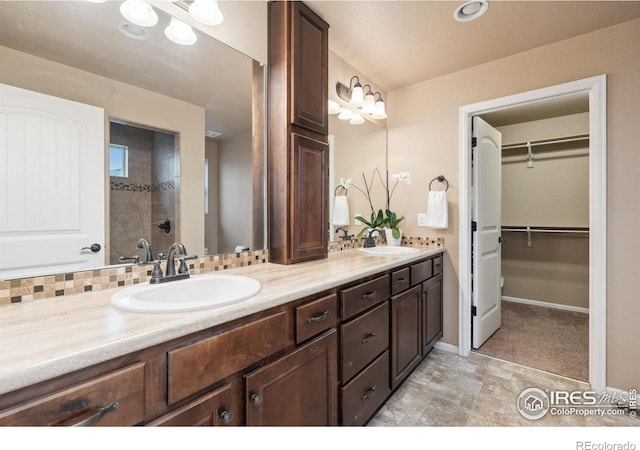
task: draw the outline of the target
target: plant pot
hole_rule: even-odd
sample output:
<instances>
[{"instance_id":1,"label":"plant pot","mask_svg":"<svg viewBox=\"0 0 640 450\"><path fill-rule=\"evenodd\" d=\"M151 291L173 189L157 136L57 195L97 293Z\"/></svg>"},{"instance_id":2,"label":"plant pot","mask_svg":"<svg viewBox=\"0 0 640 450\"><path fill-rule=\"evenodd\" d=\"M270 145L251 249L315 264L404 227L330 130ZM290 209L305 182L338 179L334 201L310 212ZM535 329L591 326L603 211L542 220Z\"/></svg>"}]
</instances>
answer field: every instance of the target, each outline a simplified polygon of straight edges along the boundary
<instances>
[{"instance_id":1,"label":"plant pot","mask_svg":"<svg viewBox=\"0 0 640 450\"><path fill-rule=\"evenodd\" d=\"M385 228L385 233L387 245L392 246L400 246L402 241L402 229L397 229L400 233L400 235L398 239L393 238L392 229L390 228Z\"/></svg>"}]
</instances>

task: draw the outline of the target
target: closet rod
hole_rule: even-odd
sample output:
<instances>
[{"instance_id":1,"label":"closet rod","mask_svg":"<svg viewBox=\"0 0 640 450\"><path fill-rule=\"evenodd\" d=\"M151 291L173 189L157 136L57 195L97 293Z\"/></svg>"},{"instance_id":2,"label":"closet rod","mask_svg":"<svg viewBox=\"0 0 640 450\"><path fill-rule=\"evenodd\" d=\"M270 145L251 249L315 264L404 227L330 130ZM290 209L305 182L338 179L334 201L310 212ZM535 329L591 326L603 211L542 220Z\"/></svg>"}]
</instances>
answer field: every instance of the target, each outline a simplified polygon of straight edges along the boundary
<instances>
[{"instance_id":1,"label":"closet rod","mask_svg":"<svg viewBox=\"0 0 640 450\"><path fill-rule=\"evenodd\" d=\"M503 231L518 232L532 232L555 233L573 233L588 234L590 229L586 228L544 228L524 227L520 228L508 227L504 227L500 229Z\"/></svg>"},{"instance_id":2,"label":"closet rod","mask_svg":"<svg viewBox=\"0 0 640 450\"><path fill-rule=\"evenodd\" d=\"M514 144L510 145L502 146L502 150L509 149L522 148L526 148L530 146L538 146L552 144L569 142L585 140L589 140L589 135L580 135L582 136L571 137L549 141L531 141L530 143Z\"/></svg>"}]
</instances>

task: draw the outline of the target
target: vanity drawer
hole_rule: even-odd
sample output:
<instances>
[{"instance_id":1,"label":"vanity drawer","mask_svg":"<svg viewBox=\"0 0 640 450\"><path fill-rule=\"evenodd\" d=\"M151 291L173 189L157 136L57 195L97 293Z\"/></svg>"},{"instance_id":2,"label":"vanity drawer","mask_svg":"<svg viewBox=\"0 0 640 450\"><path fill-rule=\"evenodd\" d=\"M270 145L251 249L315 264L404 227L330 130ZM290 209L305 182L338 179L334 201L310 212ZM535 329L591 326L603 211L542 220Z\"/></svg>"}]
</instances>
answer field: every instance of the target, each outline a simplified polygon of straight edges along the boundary
<instances>
[{"instance_id":1,"label":"vanity drawer","mask_svg":"<svg viewBox=\"0 0 640 450\"><path fill-rule=\"evenodd\" d=\"M338 319L338 308L337 295L333 294L299 306L295 308L296 320L296 343L299 343L324 331L335 327Z\"/></svg>"},{"instance_id":2,"label":"vanity drawer","mask_svg":"<svg viewBox=\"0 0 640 450\"><path fill-rule=\"evenodd\" d=\"M342 317L343 321L385 300L389 297L389 277L386 275L375 279L341 291L340 294L341 299Z\"/></svg>"},{"instance_id":3,"label":"vanity drawer","mask_svg":"<svg viewBox=\"0 0 640 450\"><path fill-rule=\"evenodd\" d=\"M394 295L403 291L410 287L410 270L408 267L403 269L396 271L391 274L391 295Z\"/></svg>"},{"instance_id":4,"label":"vanity drawer","mask_svg":"<svg viewBox=\"0 0 640 450\"><path fill-rule=\"evenodd\" d=\"M348 384L342 388L342 424L346 426L356 426L365 424L372 415L386 399L391 392L389 382L389 352L387 351L381 355L368 367Z\"/></svg>"},{"instance_id":5,"label":"vanity drawer","mask_svg":"<svg viewBox=\"0 0 640 450\"><path fill-rule=\"evenodd\" d=\"M440 256L433 259L433 274L434 276L439 274L443 272L443 258L444 257Z\"/></svg>"},{"instance_id":6,"label":"vanity drawer","mask_svg":"<svg viewBox=\"0 0 640 450\"><path fill-rule=\"evenodd\" d=\"M168 351L168 401L170 405L195 393L281 350L293 346L292 319L286 310L234 328L211 337Z\"/></svg>"},{"instance_id":7,"label":"vanity drawer","mask_svg":"<svg viewBox=\"0 0 640 450\"><path fill-rule=\"evenodd\" d=\"M66 389L62 391L10 409L0 413L0 426L36 426L69 425L128 426L135 425L143 421L145 412L144 401L144 363L138 363Z\"/></svg>"},{"instance_id":8,"label":"vanity drawer","mask_svg":"<svg viewBox=\"0 0 640 450\"><path fill-rule=\"evenodd\" d=\"M433 272L432 259L425 261L411 266L411 284L415 285L424 281L431 277L433 274Z\"/></svg>"},{"instance_id":9,"label":"vanity drawer","mask_svg":"<svg viewBox=\"0 0 640 450\"><path fill-rule=\"evenodd\" d=\"M388 348L389 340L389 308L388 301L354 320L341 326L342 346L342 381L345 382L349 380L381 353Z\"/></svg>"}]
</instances>

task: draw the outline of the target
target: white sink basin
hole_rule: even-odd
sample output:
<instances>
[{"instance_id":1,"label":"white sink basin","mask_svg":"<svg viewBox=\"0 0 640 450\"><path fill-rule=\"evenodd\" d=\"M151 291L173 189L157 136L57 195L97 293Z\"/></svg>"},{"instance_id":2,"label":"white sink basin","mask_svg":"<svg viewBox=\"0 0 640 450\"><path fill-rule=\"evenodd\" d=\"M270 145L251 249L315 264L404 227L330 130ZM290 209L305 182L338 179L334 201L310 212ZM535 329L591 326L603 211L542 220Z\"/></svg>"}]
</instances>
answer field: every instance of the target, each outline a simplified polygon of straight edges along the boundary
<instances>
[{"instance_id":1,"label":"white sink basin","mask_svg":"<svg viewBox=\"0 0 640 450\"><path fill-rule=\"evenodd\" d=\"M359 250L360 251L367 254L380 255L402 255L415 254L420 252L420 250L416 248L412 247L400 246L377 246L368 248L360 247Z\"/></svg>"},{"instance_id":2,"label":"white sink basin","mask_svg":"<svg viewBox=\"0 0 640 450\"><path fill-rule=\"evenodd\" d=\"M112 305L117 308L132 312L153 313L168 313L193 311L219 307L238 303L252 298L261 290L260 282L252 278L234 275L213 274L211 275L199 275L188 279L169 282L162 284L144 284L127 287L113 295L111 299Z\"/></svg>"}]
</instances>

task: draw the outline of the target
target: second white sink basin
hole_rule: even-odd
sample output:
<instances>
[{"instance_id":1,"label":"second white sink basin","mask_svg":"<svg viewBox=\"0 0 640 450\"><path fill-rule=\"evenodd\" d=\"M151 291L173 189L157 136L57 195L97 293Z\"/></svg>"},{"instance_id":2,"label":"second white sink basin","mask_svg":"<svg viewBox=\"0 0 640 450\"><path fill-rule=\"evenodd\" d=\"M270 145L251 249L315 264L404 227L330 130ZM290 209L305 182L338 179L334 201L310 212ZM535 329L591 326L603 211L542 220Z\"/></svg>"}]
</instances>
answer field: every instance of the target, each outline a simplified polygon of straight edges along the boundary
<instances>
[{"instance_id":1,"label":"second white sink basin","mask_svg":"<svg viewBox=\"0 0 640 450\"><path fill-rule=\"evenodd\" d=\"M416 248L412 247L400 246L377 246L368 248L360 247L359 250L360 251L367 254L380 255L400 255L415 254L420 252L420 250Z\"/></svg>"},{"instance_id":2,"label":"second white sink basin","mask_svg":"<svg viewBox=\"0 0 640 450\"><path fill-rule=\"evenodd\" d=\"M233 275L214 274L210 275L198 275L188 279L158 284L144 284L127 287L113 295L111 299L112 305L117 308L132 312L153 313L167 313L193 311L218 307L234 304L247 300L258 294L261 288L260 282L250 277Z\"/></svg>"}]
</instances>

